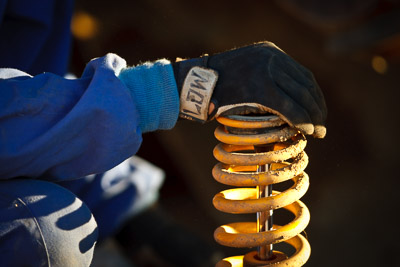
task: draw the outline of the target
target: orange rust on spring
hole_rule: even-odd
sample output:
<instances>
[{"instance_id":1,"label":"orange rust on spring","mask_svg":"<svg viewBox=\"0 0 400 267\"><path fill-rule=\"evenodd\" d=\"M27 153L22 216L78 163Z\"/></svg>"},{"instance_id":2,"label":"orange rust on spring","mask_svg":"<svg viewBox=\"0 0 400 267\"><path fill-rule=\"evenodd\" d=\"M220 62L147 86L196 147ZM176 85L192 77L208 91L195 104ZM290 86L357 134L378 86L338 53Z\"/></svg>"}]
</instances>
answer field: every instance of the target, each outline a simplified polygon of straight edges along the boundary
<instances>
[{"instance_id":1,"label":"orange rust on spring","mask_svg":"<svg viewBox=\"0 0 400 267\"><path fill-rule=\"evenodd\" d=\"M304 150L306 142L305 136L289 126L277 116L262 116L256 117L238 116L216 118L221 125L215 131L216 138L222 142L215 147L214 156L220 163L216 164L212 172L214 177L218 182L232 186L242 186L246 188L236 188L223 191L215 195L213 203L216 208L223 212L235 214L265 212L281 208L288 210L294 215L294 219L285 225L281 226L274 224L270 230L258 232L256 222L246 222L226 224L217 228L214 233L215 240L222 245L232 247L249 247L264 246L284 242L294 247L296 251L293 255L287 256L281 252L273 250L270 259L260 259L256 252L251 252L243 256L230 257L220 261L216 266L301 266L308 260L311 251L308 241L300 234L306 227L310 219L310 215L306 206L299 200L307 191L309 184L309 177L304 171L308 163L308 158ZM269 186L292 179L293 185L282 192L273 191L270 196L258 198L257 190L258 186ZM268 146L269 150L265 152L256 152L256 147ZM267 170L260 172L258 167L267 164L271 167Z\"/></svg>"}]
</instances>

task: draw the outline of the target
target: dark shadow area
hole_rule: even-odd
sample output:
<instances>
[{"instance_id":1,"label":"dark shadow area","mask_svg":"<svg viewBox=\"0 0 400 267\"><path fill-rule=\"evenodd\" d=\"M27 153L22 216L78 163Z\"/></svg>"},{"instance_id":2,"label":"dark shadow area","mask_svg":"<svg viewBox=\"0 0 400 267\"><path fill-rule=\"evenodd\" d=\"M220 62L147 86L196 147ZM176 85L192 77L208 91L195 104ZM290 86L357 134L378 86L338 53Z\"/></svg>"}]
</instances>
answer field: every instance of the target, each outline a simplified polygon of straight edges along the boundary
<instances>
[{"instance_id":1,"label":"dark shadow area","mask_svg":"<svg viewBox=\"0 0 400 267\"><path fill-rule=\"evenodd\" d=\"M82 225L83 221L85 223L89 221L91 218L91 214L87 212L87 211L86 207L84 207L82 202L82 205L72 213L67 214L62 217L59 218L56 223L57 227L64 230L71 230L76 228Z\"/></svg>"},{"instance_id":2,"label":"dark shadow area","mask_svg":"<svg viewBox=\"0 0 400 267\"><path fill-rule=\"evenodd\" d=\"M85 253L91 249L94 245L98 237L98 228L97 228L92 232L90 233L84 238L79 242L79 249L81 253Z\"/></svg>"}]
</instances>

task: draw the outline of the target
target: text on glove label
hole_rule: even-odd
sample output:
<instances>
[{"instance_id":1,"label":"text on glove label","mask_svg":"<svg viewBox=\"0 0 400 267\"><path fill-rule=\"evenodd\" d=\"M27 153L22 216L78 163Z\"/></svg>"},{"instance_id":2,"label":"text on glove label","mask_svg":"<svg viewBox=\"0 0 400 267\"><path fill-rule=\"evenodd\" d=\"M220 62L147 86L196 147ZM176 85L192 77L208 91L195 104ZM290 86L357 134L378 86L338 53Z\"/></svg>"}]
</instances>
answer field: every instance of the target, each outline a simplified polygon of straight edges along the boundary
<instances>
[{"instance_id":1,"label":"text on glove label","mask_svg":"<svg viewBox=\"0 0 400 267\"><path fill-rule=\"evenodd\" d=\"M213 90L215 86L218 77L217 73L213 70L199 67L193 67L188 73L185 79L181 93L180 100L180 116L183 117L194 120L206 121L208 116L208 109Z\"/></svg>"}]
</instances>

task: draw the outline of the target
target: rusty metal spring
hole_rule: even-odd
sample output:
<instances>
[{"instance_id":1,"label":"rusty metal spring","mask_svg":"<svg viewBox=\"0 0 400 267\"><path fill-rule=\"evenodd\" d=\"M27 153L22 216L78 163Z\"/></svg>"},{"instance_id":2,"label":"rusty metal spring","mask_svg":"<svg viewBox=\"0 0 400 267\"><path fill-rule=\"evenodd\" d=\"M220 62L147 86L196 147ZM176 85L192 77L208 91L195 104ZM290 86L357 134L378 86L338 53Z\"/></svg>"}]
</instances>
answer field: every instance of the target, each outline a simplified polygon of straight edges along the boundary
<instances>
[{"instance_id":1,"label":"rusty metal spring","mask_svg":"<svg viewBox=\"0 0 400 267\"><path fill-rule=\"evenodd\" d=\"M212 171L214 179L221 183L231 186L242 187L226 190L215 195L213 202L215 208L223 212L235 214L257 213L257 222L248 222L232 223L218 227L213 234L219 244L231 247L258 247L258 251L249 252L244 256L234 256L222 260L215 266L302 266L308 260L311 250L308 241L300 234L306 227L310 219L308 208L299 200L307 191L309 184L308 176L304 171L308 163L308 158L304 150L306 143L305 136L289 126L276 115L269 116L232 116L216 118L221 125L215 131L216 138L222 142L215 147L214 156L220 163L216 164ZM284 226L272 225L273 210L283 208L291 212L295 218ZM289 257L281 252L273 250L273 244L282 242L289 243L296 251ZM293 185L282 192L272 191L272 185L292 179Z\"/></svg>"}]
</instances>

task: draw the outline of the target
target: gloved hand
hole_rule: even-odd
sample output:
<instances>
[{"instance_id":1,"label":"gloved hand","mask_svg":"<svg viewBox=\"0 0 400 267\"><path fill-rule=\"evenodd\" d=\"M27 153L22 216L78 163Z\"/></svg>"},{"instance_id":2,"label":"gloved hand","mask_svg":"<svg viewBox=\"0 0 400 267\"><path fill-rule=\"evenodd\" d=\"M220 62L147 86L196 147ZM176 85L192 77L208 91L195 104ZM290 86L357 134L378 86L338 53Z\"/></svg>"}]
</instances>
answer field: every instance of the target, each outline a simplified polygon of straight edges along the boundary
<instances>
[{"instance_id":1,"label":"gloved hand","mask_svg":"<svg viewBox=\"0 0 400 267\"><path fill-rule=\"evenodd\" d=\"M221 114L230 115L234 114L239 115L254 113L272 113L278 115L289 124L305 134L311 134L318 138L323 138L326 133L325 123L327 111L323 95L312 73L294 60L274 44L269 42L263 42L209 56L179 61L173 63L175 77L180 95L180 116L185 118L203 121L208 121Z\"/></svg>"}]
</instances>

